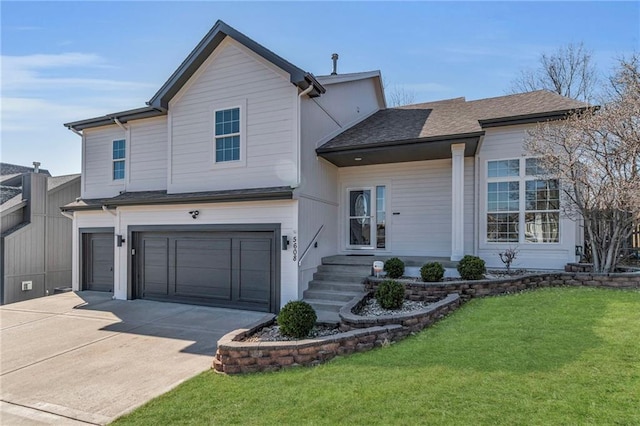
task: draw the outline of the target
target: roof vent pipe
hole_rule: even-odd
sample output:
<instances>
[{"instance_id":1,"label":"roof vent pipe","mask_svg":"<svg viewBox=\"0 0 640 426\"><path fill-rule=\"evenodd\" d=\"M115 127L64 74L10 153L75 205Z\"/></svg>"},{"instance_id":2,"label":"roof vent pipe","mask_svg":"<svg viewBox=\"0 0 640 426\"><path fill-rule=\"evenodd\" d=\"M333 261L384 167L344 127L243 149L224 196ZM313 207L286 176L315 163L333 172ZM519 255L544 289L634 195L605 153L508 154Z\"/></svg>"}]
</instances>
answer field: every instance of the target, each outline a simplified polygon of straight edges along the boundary
<instances>
[{"instance_id":1,"label":"roof vent pipe","mask_svg":"<svg viewBox=\"0 0 640 426\"><path fill-rule=\"evenodd\" d=\"M337 75L337 63L339 56L337 53L333 53L331 57L331 58L333 62L333 70L331 74L332 75Z\"/></svg>"},{"instance_id":2,"label":"roof vent pipe","mask_svg":"<svg viewBox=\"0 0 640 426\"><path fill-rule=\"evenodd\" d=\"M34 169L33 173L39 173L39 168L41 164L40 162L33 162Z\"/></svg>"}]
</instances>

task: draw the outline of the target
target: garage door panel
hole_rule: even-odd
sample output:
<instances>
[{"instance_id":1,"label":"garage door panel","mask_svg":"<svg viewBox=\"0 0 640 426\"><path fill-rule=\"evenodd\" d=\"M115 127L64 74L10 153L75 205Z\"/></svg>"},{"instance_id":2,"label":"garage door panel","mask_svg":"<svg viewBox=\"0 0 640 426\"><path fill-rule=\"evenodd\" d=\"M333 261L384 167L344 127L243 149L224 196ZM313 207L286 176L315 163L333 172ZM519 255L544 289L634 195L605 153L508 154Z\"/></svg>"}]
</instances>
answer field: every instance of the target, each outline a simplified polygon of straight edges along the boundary
<instances>
[{"instance_id":1,"label":"garage door panel","mask_svg":"<svg viewBox=\"0 0 640 426\"><path fill-rule=\"evenodd\" d=\"M92 238L91 241L92 261L93 259L91 270L91 278L93 282L107 282L112 280L113 274L112 268L113 266L113 253L112 255L113 247L112 239L108 234L106 237L100 238ZM108 256L110 252L112 256Z\"/></svg>"},{"instance_id":2,"label":"garage door panel","mask_svg":"<svg viewBox=\"0 0 640 426\"><path fill-rule=\"evenodd\" d=\"M143 271L142 271L145 283L144 290L144 294L169 295L168 269L169 249L169 240L166 238L145 238L142 242Z\"/></svg>"},{"instance_id":3,"label":"garage door panel","mask_svg":"<svg viewBox=\"0 0 640 426\"><path fill-rule=\"evenodd\" d=\"M175 240L175 294L187 297L209 297L222 300L231 300L231 251L232 241L229 237L218 239L214 238L203 239L184 238Z\"/></svg>"},{"instance_id":4,"label":"garage door panel","mask_svg":"<svg viewBox=\"0 0 640 426\"><path fill-rule=\"evenodd\" d=\"M275 308L275 289L274 232L266 232L190 231L182 232L169 232L139 233L136 237L137 244L144 246L146 241L162 239L166 244L162 246L148 247L159 252L150 257L145 256L138 260L142 265L137 266L143 270L149 270L151 274L143 274L139 283L143 297L165 300L269 311ZM159 288L169 288L167 292L159 292ZM156 238L159 234L166 238ZM160 252L165 255L161 259Z\"/></svg>"},{"instance_id":5,"label":"garage door panel","mask_svg":"<svg viewBox=\"0 0 640 426\"><path fill-rule=\"evenodd\" d=\"M271 276L272 254L271 250L272 240L265 238L243 239L239 239L239 255L238 270L239 274L238 293L239 300L247 302L260 303L268 303L270 298L271 290Z\"/></svg>"},{"instance_id":6,"label":"garage door panel","mask_svg":"<svg viewBox=\"0 0 640 426\"><path fill-rule=\"evenodd\" d=\"M176 265L187 268L196 267L210 267L222 269L229 268L231 263L230 252L232 241L230 238L218 239L219 238L201 239L184 238L175 240L176 260Z\"/></svg>"},{"instance_id":7,"label":"garage door panel","mask_svg":"<svg viewBox=\"0 0 640 426\"><path fill-rule=\"evenodd\" d=\"M176 268L175 293L183 296L208 297L225 300L231 300L232 285L231 280L231 273L230 269L223 270L208 268Z\"/></svg>"},{"instance_id":8,"label":"garage door panel","mask_svg":"<svg viewBox=\"0 0 640 426\"><path fill-rule=\"evenodd\" d=\"M86 290L113 292L114 242L114 234L111 232L99 232L97 233L87 233L83 234L83 259L82 288Z\"/></svg>"}]
</instances>

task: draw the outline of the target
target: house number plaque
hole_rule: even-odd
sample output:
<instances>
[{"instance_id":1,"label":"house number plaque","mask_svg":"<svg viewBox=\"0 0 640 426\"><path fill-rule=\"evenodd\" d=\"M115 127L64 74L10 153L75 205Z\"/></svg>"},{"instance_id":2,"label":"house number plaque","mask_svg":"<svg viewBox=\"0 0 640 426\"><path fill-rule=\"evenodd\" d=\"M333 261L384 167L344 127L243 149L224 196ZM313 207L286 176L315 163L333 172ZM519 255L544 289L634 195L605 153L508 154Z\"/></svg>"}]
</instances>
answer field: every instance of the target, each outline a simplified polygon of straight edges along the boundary
<instances>
[{"instance_id":1,"label":"house number plaque","mask_svg":"<svg viewBox=\"0 0 640 426\"><path fill-rule=\"evenodd\" d=\"M296 261L297 259L297 237L295 236L293 236L292 241L292 247L293 257L293 261Z\"/></svg>"}]
</instances>

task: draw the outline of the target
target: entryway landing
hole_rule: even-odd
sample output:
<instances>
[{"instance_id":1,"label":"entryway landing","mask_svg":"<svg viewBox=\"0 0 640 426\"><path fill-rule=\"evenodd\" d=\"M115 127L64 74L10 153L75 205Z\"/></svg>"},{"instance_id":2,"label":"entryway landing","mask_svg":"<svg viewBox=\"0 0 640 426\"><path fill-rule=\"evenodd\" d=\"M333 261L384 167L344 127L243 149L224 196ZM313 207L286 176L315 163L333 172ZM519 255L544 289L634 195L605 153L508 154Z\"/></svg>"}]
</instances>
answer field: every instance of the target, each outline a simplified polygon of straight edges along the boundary
<instances>
[{"instance_id":1,"label":"entryway landing","mask_svg":"<svg viewBox=\"0 0 640 426\"><path fill-rule=\"evenodd\" d=\"M439 262L446 268L456 268L459 262L455 261L451 261L448 257L418 256L405 256L383 255L360 253L355 253L353 254L329 256L322 259L322 263L325 265L358 265L362 266L367 265L372 266L374 261L385 261L393 257L398 257L404 262L406 267L420 267L426 263L435 262Z\"/></svg>"}]
</instances>

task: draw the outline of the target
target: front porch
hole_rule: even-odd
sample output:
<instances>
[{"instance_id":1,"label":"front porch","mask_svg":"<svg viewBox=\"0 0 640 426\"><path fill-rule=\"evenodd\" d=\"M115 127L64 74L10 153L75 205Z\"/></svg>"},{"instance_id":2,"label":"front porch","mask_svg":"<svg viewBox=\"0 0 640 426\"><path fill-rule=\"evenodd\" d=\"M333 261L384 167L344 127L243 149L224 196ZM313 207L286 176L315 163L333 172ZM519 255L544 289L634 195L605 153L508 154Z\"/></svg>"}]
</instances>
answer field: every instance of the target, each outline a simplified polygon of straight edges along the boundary
<instances>
[{"instance_id":1,"label":"front porch","mask_svg":"<svg viewBox=\"0 0 640 426\"><path fill-rule=\"evenodd\" d=\"M403 261L406 267L417 267L419 268L426 263L434 262L438 262L442 264L444 268L456 268L458 264L458 261L453 261L448 257L420 256L402 256L367 254L349 254L347 255L336 255L323 258L323 265L350 265L367 266L372 267L374 261L381 261L383 262L393 257L397 257Z\"/></svg>"},{"instance_id":2,"label":"front porch","mask_svg":"<svg viewBox=\"0 0 640 426\"><path fill-rule=\"evenodd\" d=\"M456 269L458 262L445 257L413 256L401 256L365 254L337 255L324 257L303 295L305 301L313 306L317 314L319 323L330 324L336 324L340 321L338 313L343 306L354 298L366 292L364 282L371 275L374 261L385 261L393 257L399 257L405 264L405 274L409 275L408 270L412 270L410 275L419 277L419 268L426 263L433 262L439 262L447 269Z\"/></svg>"}]
</instances>

